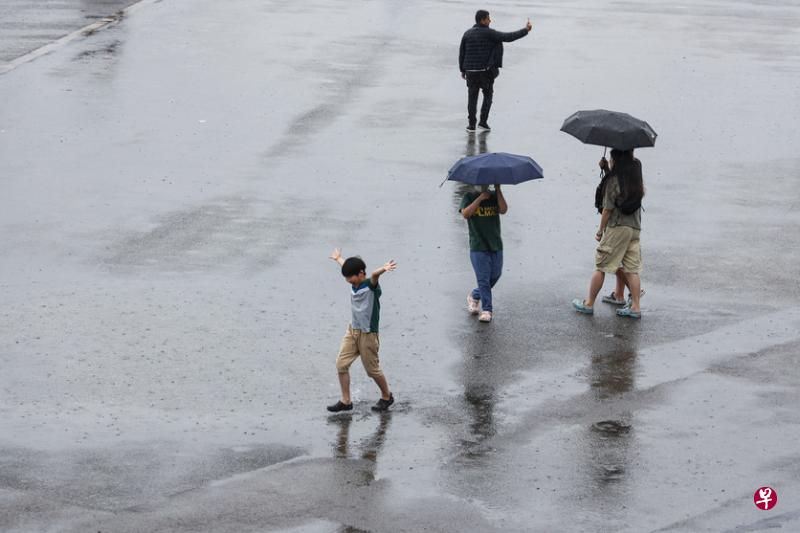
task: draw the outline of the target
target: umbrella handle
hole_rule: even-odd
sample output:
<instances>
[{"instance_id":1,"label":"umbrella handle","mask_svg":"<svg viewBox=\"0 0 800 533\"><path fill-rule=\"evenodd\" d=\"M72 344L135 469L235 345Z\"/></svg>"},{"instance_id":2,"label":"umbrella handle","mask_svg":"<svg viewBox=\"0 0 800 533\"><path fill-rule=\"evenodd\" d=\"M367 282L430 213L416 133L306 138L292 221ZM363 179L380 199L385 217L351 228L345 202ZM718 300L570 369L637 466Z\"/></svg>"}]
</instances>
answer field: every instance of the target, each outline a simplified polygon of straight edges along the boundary
<instances>
[{"instance_id":1,"label":"umbrella handle","mask_svg":"<svg viewBox=\"0 0 800 533\"><path fill-rule=\"evenodd\" d=\"M606 157L607 147L604 147L604 151L603 158L605 158ZM600 179L602 179L603 173L603 169L601 169L599 176Z\"/></svg>"}]
</instances>

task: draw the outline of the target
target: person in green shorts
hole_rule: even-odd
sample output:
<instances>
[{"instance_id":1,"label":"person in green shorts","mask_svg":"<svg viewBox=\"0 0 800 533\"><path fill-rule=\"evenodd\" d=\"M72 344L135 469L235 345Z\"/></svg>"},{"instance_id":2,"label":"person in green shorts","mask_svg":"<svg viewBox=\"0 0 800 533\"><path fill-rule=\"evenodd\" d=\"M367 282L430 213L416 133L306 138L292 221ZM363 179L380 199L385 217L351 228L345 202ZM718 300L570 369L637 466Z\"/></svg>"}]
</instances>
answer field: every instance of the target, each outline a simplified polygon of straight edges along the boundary
<instances>
[{"instance_id":1,"label":"person in green shorts","mask_svg":"<svg viewBox=\"0 0 800 533\"><path fill-rule=\"evenodd\" d=\"M329 257L341 265L341 272L345 279L351 286L350 294L351 298L352 320L342 341L336 363L341 392L341 399L326 409L331 412L349 411L353 409L350 393L350 381L349 368L359 356L367 373L375 382L381 391L381 397L371 410L386 411L394 403L394 399L380 365L378 353L380 343L378 333L379 328L380 306L379 299L382 293L378 280L382 274L395 270L396 264L392 259L373 272L368 279L366 272L366 265L360 257L343 258L338 247Z\"/></svg>"}]
</instances>

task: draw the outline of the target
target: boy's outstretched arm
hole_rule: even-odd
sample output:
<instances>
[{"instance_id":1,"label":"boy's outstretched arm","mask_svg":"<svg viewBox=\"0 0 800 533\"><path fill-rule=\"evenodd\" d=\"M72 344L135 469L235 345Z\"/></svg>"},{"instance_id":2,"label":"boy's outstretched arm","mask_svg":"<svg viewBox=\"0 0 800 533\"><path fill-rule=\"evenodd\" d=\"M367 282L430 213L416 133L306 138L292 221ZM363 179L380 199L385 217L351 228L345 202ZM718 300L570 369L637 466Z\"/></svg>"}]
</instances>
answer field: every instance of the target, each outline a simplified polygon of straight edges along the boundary
<instances>
[{"instance_id":1,"label":"boy's outstretched arm","mask_svg":"<svg viewBox=\"0 0 800 533\"><path fill-rule=\"evenodd\" d=\"M371 275L371 282L373 286L377 286L379 277L384 273L395 270L396 266L396 262L394 260L390 260L379 268L374 271Z\"/></svg>"},{"instance_id":2,"label":"boy's outstretched arm","mask_svg":"<svg viewBox=\"0 0 800 533\"><path fill-rule=\"evenodd\" d=\"M344 264L344 260L341 253L341 249L336 247L329 257L337 262L340 266Z\"/></svg>"}]
</instances>

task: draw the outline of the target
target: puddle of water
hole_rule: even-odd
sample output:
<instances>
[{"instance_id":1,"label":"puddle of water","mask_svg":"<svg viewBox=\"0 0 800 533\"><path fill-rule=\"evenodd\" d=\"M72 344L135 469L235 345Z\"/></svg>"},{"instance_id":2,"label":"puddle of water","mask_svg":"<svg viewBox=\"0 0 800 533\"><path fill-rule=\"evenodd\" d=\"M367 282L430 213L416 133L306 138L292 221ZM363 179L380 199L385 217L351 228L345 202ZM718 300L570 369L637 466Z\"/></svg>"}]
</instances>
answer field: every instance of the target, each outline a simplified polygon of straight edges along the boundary
<instances>
[{"instance_id":1,"label":"puddle of water","mask_svg":"<svg viewBox=\"0 0 800 533\"><path fill-rule=\"evenodd\" d=\"M631 429L631 425L621 421L611 420L605 420L607 421L602 421L592 424L592 430L606 437L617 437L629 434Z\"/></svg>"}]
</instances>

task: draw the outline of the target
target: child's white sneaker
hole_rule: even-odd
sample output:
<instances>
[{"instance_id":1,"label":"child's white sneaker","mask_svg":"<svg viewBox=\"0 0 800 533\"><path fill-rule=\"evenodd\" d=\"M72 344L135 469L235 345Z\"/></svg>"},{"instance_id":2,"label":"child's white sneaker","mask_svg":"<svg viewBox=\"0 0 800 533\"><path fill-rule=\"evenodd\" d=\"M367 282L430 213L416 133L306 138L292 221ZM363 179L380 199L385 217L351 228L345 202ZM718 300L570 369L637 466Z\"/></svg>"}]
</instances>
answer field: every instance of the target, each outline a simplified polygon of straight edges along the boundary
<instances>
[{"instance_id":1,"label":"child's white sneaker","mask_svg":"<svg viewBox=\"0 0 800 533\"><path fill-rule=\"evenodd\" d=\"M492 321L492 312L488 311L482 311L479 316L479 318L478 318L480 322L485 322L487 323Z\"/></svg>"},{"instance_id":2,"label":"child's white sneaker","mask_svg":"<svg viewBox=\"0 0 800 533\"><path fill-rule=\"evenodd\" d=\"M479 300L473 299L470 292L467 296L467 305L469 313L473 315L477 315L479 311Z\"/></svg>"}]
</instances>

